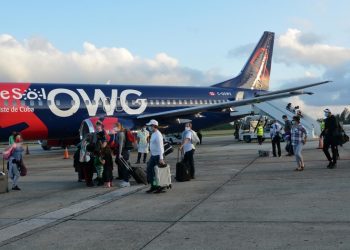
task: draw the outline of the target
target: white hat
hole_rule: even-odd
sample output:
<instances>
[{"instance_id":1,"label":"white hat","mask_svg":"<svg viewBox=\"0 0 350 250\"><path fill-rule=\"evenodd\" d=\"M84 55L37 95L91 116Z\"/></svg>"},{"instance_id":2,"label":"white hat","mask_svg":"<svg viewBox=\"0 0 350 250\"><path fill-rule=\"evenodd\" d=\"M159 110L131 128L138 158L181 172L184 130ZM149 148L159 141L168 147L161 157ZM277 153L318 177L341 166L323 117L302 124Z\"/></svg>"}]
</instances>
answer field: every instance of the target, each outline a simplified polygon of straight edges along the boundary
<instances>
[{"instance_id":1,"label":"white hat","mask_svg":"<svg viewBox=\"0 0 350 250\"><path fill-rule=\"evenodd\" d=\"M323 110L325 111L323 112L327 113L331 113L330 109L327 108Z\"/></svg>"},{"instance_id":2,"label":"white hat","mask_svg":"<svg viewBox=\"0 0 350 250\"><path fill-rule=\"evenodd\" d=\"M157 121L153 119L149 121L146 125L148 126L153 125L158 126L158 121Z\"/></svg>"}]
</instances>

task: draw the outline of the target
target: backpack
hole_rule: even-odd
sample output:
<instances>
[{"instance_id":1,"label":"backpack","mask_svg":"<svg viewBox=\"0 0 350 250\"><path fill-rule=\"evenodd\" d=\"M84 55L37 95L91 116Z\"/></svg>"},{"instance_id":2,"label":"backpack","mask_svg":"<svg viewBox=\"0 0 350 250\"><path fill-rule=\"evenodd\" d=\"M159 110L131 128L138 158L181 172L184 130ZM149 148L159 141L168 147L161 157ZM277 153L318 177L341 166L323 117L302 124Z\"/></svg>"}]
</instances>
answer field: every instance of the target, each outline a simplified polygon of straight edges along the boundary
<instances>
[{"instance_id":1,"label":"backpack","mask_svg":"<svg viewBox=\"0 0 350 250\"><path fill-rule=\"evenodd\" d=\"M191 141L193 145L195 145L199 143L200 141L200 140L196 132L192 130L191 129L192 134L191 137Z\"/></svg>"},{"instance_id":2,"label":"backpack","mask_svg":"<svg viewBox=\"0 0 350 250\"><path fill-rule=\"evenodd\" d=\"M130 130L126 129L125 132L125 148L126 150L130 150L134 149L134 147L135 141L136 141L134 136Z\"/></svg>"}]
</instances>

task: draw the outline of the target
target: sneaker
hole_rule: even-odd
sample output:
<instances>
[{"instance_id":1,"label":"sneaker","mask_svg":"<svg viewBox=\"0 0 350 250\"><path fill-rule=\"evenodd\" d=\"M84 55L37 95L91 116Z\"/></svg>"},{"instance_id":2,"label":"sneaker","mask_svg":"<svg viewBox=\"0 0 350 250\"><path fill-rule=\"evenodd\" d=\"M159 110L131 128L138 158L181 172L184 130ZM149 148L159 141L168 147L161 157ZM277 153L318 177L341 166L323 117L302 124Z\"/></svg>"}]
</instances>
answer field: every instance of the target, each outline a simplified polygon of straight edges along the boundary
<instances>
[{"instance_id":1,"label":"sneaker","mask_svg":"<svg viewBox=\"0 0 350 250\"><path fill-rule=\"evenodd\" d=\"M145 192L148 193L153 193L156 189L157 191L157 187L153 186L152 185L150 189Z\"/></svg>"},{"instance_id":2,"label":"sneaker","mask_svg":"<svg viewBox=\"0 0 350 250\"><path fill-rule=\"evenodd\" d=\"M332 170L334 168L337 168L337 163L335 163L333 162L331 166Z\"/></svg>"},{"instance_id":3,"label":"sneaker","mask_svg":"<svg viewBox=\"0 0 350 250\"><path fill-rule=\"evenodd\" d=\"M165 193L166 191L165 192L164 187L158 187L153 193L157 194L160 193Z\"/></svg>"},{"instance_id":4,"label":"sneaker","mask_svg":"<svg viewBox=\"0 0 350 250\"><path fill-rule=\"evenodd\" d=\"M329 162L328 166L327 164L327 168L331 169L332 167L332 162Z\"/></svg>"},{"instance_id":5,"label":"sneaker","mask_svg":"<svg viewBox=\"0 0 350 250\"><path fill-rule=\"evenodd\" d=\"M12 187L12 190L16 190L20 191L21 190L17 185L14 187Z\"/></svg>"},{"instance_id":6,"label":"sneaker","mask_svg":"<svg viewBox=\"0 0 350 250\"><path fill-rule=\"evenodd\" d=\"M120 181L119 187L122 188L126 187L130 187L130 182L122 181L121 183Z\"/></svg>"}]
</instances>

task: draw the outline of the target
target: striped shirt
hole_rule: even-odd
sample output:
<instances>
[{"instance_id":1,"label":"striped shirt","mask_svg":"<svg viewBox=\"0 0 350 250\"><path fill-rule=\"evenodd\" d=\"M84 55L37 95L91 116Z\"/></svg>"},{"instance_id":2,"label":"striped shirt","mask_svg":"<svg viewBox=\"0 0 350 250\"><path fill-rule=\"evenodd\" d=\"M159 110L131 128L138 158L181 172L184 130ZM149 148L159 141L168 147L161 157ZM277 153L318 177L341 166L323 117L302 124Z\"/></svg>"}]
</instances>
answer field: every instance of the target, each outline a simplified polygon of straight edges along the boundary
<instances>
[{"instance_id":1,"label":"striped shirt","mask_svg":"<svg viewBox=\"0 0 350 250\"><path fill-rule=\"evenodd\" d=\"M307 135L307 132L304 126L300 124L296 125L293 125L292 129L291 130L291 144L294 145L298 145L302 143L303 143L304 139Z\"/></svg>"}]
</instances>

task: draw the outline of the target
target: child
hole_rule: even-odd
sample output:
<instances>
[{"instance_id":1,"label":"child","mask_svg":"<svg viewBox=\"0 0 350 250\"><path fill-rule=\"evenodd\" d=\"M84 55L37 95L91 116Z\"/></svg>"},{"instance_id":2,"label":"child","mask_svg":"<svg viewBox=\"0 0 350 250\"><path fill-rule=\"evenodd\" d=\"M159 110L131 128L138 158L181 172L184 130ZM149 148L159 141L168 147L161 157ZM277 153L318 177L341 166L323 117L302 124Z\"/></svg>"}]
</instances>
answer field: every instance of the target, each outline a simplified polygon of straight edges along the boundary
<instances>
[{"instance_id":1,"label":"child","mask_svg":"<svg viewBox=\"0 0 350 250\"><path fill-rule=\"evenodd\" d=\"M104 146L106 147L102 148L102 158L104 163L103 168L103 173L104 187L108 188L113 186L112 185L113 175L112 176L113 166L112 151L109 146Z\"/></svg>"},{"instance_id":2,"label":"child","mask_svg":"<svg viewBox=\"0 0 350 250\"><path fill-rule=\"evenodd\" d=\"M94 164L97 174L97 179L96 177L97 185L98 186L104 185L103 184L103 170L104 170L103 166L105 162L105 160L103 158L101 150L100 150L96 152L95 153Z\"/></svg>"}]
</instances>

